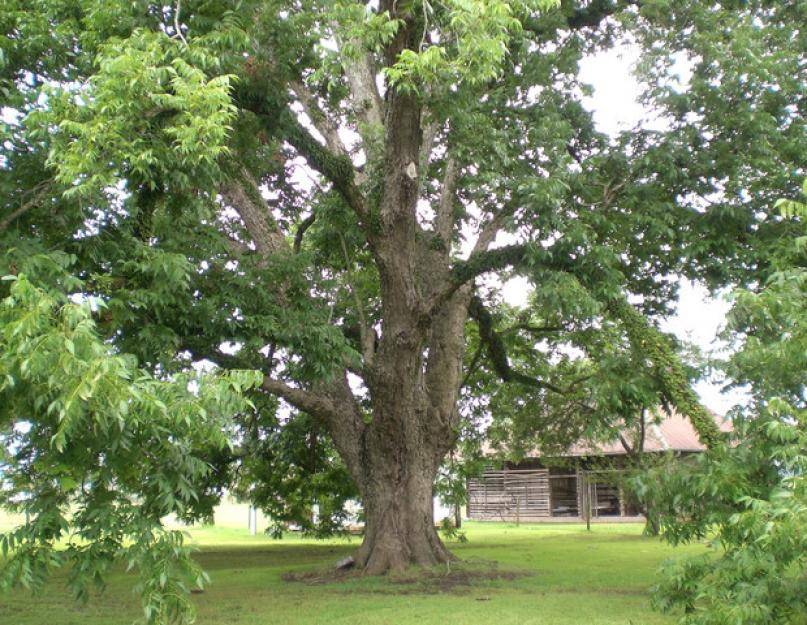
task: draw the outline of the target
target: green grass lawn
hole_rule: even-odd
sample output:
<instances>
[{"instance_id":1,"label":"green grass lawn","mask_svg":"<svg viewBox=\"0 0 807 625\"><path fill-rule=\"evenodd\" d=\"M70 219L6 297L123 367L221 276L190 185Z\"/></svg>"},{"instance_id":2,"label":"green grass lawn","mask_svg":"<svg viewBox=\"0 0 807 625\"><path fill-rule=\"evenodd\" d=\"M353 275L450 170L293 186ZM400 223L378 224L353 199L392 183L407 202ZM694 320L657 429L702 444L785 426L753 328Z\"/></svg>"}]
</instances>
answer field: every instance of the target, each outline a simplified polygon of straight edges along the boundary
<instances>
[{"instance_id":1,"label":"green grass lawn","mask_svg":"<svg viewBox=\"0 0 807 625\"><path fill-rule=\"evenodd\" d=\"M468 544L450 544L469 570L484 569L496 561L500 570L526 572L514 579L481 581L440 590L430 584L403 584L384 579L352 578L336 583L311 583L282 580L283 573L325 569L356 547L356 540L313 541L293 537L278 541L262 536L250 537L245 530L205 528L191 530L193 539L200 547L198 558L211 575L212 585L202 594L194 596L200 625L563 625L650 625L676 622L674 617L657 614L650 609L648 592L656 567L674 551L657 540L641 537L641 525L594 525L591 532L578 525L524 525L467 523ZM129 625L140 616L138 599L130 593L133 578L122 573L113 576L109 588L87 606L78 606L70 597L57 575L43 593L33 596L24 590L0 597L0 625Z\"/></svg>"}]
</instances>

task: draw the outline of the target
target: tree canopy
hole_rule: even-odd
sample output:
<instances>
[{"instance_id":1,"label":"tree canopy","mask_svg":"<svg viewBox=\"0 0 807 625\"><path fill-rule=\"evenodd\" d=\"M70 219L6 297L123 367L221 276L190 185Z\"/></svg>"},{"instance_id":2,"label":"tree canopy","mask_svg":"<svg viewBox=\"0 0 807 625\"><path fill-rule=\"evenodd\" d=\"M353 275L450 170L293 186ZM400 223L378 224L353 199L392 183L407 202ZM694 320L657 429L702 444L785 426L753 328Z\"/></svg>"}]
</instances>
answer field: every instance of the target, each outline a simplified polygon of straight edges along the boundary
<instances>
[{"instance_id":1,"label":"tree canopy","mask_svg":"<svg viewBox=\"0 0 807 625\"><path fill-rule=\"evenodd\" d=\"M435 475L462 438L490 420L490 436L516 450L537 439L549 445L604 435L635 420L642 406L666 403L688 414L705 444L720 447L722 437L688 385L693 372L680 357L680 345L656 327L674 309L681 276L713 287L762 284L777 272L778 241L801 228L803 217L769 214L777 197L796 197L805 154L803 73L805 5L799 1L543 0L185 0L162 4L143 0L9 0L0 19L0 93L3 109L0 173L0 265L3 327L0 331L0 429L5 500L32 514L32 522L4 542L17 556L5 570L8 583L36 581L56 561L85 562L79 576L103 578L95 563L126 557L130 537L143 547L147 617L154 623L185 614L185 603L171 604L181 551L158 523L167 511L198 519L226 486L283 520L297 520L313 532L334 530L348 498L360 497L367 523L356 564L373 573L451 559L434 530L431 499ZM591 89L579 78L581 59L624 43L642 50L637 72L650 121L612 137L598 130L583 101ZM503 301L501 282L518 275L531 284L528 306L516 309ZM74 532L84 545L55 556L52 546ZM190 383L188 375L201 368L212 376Z\"/></svg>"}]
</instances>

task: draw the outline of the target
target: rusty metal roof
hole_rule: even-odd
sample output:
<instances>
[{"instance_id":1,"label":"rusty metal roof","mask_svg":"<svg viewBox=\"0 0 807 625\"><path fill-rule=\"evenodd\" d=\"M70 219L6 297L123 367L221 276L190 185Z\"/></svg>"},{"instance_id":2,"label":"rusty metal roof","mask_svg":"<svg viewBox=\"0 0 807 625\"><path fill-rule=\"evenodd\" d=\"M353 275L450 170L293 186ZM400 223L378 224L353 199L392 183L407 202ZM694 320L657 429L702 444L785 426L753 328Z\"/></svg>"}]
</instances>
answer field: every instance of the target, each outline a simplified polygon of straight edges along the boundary
<instances>
[{"instance_id":1,"label":"rusty metal roof","mask_svg":"<svg viewBox=\"0 0 807 625\"><path fill-rule=\"evenodd\" d=\"M705 447L699 440L690 420L676 411L666 411L661 406L648 412L645 433L644 452L674 451L679 452L695 452L704 451ZM623 455L628 454L618 437L608 442L581 441L573 445L563 454L551 454L555 456L569 456L574 457L604 455ZM709 411L722 431L727 432L732 430L731 422L713 412ZM529 458L536 458L542 455L539 449L533 449L525 455ZM496 454L486 442L482 447L485 455ZM625 431L625 438L631 442L633 435Z\"/></svg>"},{"instance_id":2,"label":"rusty metal roof","mask_svg":"<svg viewBox=\"0 0 807 625\"><path fill-rule=\"evenodd\" d=\"M699 440L696 432L690 420L676 411L669 412L657 407L654 414L658 422L653 424L649 418L645 433L644 451L649 452L671 451L686 452L705 451L705 447ZM567 455L574 456L603 455L621 455L627 453L619 439L605 443L593 444L581 441L570 448ZM715 414L711 413L721 430L725 432L732 430L731 422Z\"/></svg>"}]
</instances>

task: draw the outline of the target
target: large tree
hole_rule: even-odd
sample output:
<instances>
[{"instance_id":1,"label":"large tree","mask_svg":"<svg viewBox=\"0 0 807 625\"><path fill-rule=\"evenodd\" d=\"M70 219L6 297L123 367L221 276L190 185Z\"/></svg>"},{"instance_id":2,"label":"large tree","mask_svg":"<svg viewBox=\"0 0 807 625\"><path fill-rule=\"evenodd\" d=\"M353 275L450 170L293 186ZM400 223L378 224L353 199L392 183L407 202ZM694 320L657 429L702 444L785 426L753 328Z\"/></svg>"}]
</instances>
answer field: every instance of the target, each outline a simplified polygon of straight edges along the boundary
<instances>
[{"instance_id":1,"label":"large tree","mask_svg":"<svg viewBox=\"0 0 807 625\"><path fill-rule=\"evenodd\" d=\"M803 164L803 2L577 0L332 0L178 0L168 3L79 0L9 0L0 21L7 36L0 49L5 116L0 173L2 274L38 276L40 255L63 250L80 285L58 282L65 294L104 301L94 321L105 341L158 376L170 376L204 360L223 369L255 369L264 376L249 411L238 413L233 452L209 456L217 479L195 485L201 492L229 483L281 514L293 500L301 517L316 500L327 518L352 491L343 485L347 472L362 502L367 525L356 563L370 573L450 559L433 527L432 496L435 475L461 433L460 394L470 412L502 406L497 426L523 439L539 432L559 440L622 424L652 399L674 404L691 417L704 443L718 444L717 430L691 390L674 342L657 331L654 321L673 310L679 275L720 285L766 274L765 246L790 224L759 211L793 186ZM624 42L643 51L638 70L652 123L612 137L599 132L583 102L589 89L579 77L581 59ZM502 301L501 280L525 277L533 287L526 309L509 309ZM20 421L39 423L33 414L2 414L8 432ZM502 384L492 391L479 372L497 375ZM274 469L300 473L291 487Z\"/></svg>"}]
</instances>

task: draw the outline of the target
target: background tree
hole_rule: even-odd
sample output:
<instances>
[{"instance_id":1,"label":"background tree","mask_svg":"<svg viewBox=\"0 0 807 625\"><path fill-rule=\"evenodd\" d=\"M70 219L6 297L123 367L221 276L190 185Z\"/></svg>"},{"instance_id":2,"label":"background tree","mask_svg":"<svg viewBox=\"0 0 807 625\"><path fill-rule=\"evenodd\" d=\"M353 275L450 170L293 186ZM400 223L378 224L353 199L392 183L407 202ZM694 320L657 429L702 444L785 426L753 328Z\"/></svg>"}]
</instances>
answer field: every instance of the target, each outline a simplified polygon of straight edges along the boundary
<instances>
[{"instance_id":1,"label":"background tree","mask_svg":"<svg viewBox=\"0 0 807 625\"><path fill-rule=\"evenodd\" d=\"M367 525L357 564L372 573L450 559L432 526L432 482L461 429L458 401L467 363L475 359L500 378L512 404L538 409L515 416L515 432L592 430L615 423L602 387L628 358L639 359L658 397L689 415L704 443L719 444L719 433L691 390L674 344L658 332L653 321L673 308L679 274L718 285L771 272L765 248L793 224L763 220L761 211L803 165L802 3L530 0L405 0L373 2L300 0L186 1L179 3L13 0L2 16L3 157L1 175L3 274L16 274L35 252L68 252L81 285L66 291L106 303L94 322L102 339L158 376L172 376L200 362L262 372L261 388L251 395L255 411L236 417L238 450L229 458L211 458L234 468L214 474L267 501L266 473L278 456L268 435L289 424L302 437L317 436L316 454L336 450L362 499ZM583 104L580 59L626 39L642 47L646 103L663 123L610 137L598 132ZM495 279L523 275L535 287L526 311L505 309ZM5 432L30 415L11 413ZM314 476L330 470L298 459ZM688 82L675 77L679 67L692 68ZM296 411L289 420L277 399ZM312 506L325 489L308 494Z\"/></svg>"}]
</instances>

